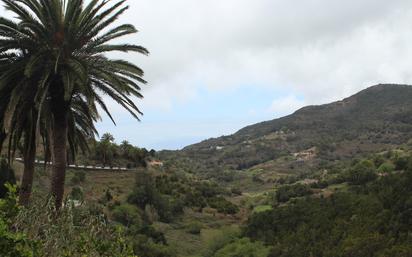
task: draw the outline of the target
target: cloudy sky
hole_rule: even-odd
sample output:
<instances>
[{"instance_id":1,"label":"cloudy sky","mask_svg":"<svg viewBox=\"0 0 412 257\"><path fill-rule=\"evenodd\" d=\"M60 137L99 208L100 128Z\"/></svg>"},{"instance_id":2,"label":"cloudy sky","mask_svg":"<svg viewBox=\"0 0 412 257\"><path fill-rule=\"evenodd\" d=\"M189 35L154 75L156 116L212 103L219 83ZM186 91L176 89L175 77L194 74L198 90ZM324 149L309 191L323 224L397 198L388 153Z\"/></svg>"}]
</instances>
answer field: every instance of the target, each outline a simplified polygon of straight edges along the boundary
<instances>
[{"instance_id":1,"label":"cloudy sky","mask_svg":"<svg viewBox=\"0 0 412 257\"><path fill-rule=\"evenodd\" d=\"M379 83L411 83L412 76L412 1L408 0L213 0L206 1L189 0L129 0L130 9L120 21L134 24L141 32L124 40L148 47L151 53L149 57L132 55L118 55L134 62L144 69L149 84L143 87L144 99L137 102L144 114L140 123L134 120L122 109L110 102L117 121L116 127L106 117L98 124L99 132L111 132L118 142L125 139L139 146L157 149L176 149L204 139L232 133L247 125L289 114L305 105L326 103L346 97L369 86Z\"/></svg>"},{"instance_id":2,"label":"cloudy sky","mask_svg":"<svg viewBox=\"0 0 412 257\"><path fill-rule=\"evenodd\" d=\"M261 0L129 0L130 9L121 21L133 23L141 32L130 39L147 47L151 53L149 57L126 56L144 68L149 84L142 89L145 97L139 104L144 114L141 122L135 122L120 108L115 108L118 121L116 128L106 118L99 126L100 132L109 131L114 134L117 140L127 139L137 145L158 149L175 149L208 138L232 133L247 125L289 114L305 105L326 103L346 97L376 83L409 83L412 79L412 1L408 0Z\"/></svg>"}]
</instances>

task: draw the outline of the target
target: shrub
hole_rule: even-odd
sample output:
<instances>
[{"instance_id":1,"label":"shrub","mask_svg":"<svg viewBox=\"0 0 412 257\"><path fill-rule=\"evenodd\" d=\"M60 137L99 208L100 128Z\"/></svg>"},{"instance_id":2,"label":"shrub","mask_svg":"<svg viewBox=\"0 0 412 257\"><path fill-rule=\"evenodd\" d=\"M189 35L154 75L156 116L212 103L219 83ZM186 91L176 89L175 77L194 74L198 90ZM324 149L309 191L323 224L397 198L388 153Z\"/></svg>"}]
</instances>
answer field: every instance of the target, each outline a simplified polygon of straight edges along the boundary
<instances>
[{"instance_id":1,"label":"shrub","mask_svg":"<svg viewBox=\"0 0 412 257\"><path fill-rule=\"evenodd\" d=\"M101 214L97 216L94 215L87 210L81 207L62 207L57 216L54 209L54 201L48 201L44 199L37 199L30 207L20 209L18 214L13 220L13 227L16 232L26 234L29 239L38 239L38 256L58 257L65 256L113 256L126 257L133 256L133 251L131 246L126 239L124 231L119 228L115 228L109 225Z\"/></svg>"},{"instance_id":2,"label":"shrub","mask_svg":"<svg viewBox=\"0 0 412 257\"><path fill-rule=\"evenodd\" d=\"M235 240L240 236L240 231L237 227L231 226L229 227L224 227L217 231L213 235L206 243L206 247L203 253L202 252L202 256L207 257L213 257L217 251L218 251L228 244L229 244Z\"/></svg>"},{"instance_id":3,"label":"shrub","mask_svg":"<svg viewBox=\"0 0 412 257\"><path fill-rule=\"evenodd\" d=\"M4 186L8 191L3 199L0 199L0 252L1 256L8 257L30 257L34 256L38 254L38 243L34 240L29 239L25 233L15 231L10 229L13 225L13 220L18 213L17 199L16 192L16 187L11 186L9 183Z\"/></svg>"},{"instance_id":4,"label":"shrub","mask_svg":"<svg viewBox=\"0 0 412 257\"><path fill-rule=\"evenodd\" d=\"M73 187L72 190L70 194L70 198L74 200L82 201L84 200L84 196L83 191L81 187L75 186L77 187Z\"/></svg>"},{"instance_id":5,"label":"shrub","mask_svg":"<svg viewBox=\"0 0 412 257\"><path fill-rule=\"evenodd\" d=\"M155 243L162 244L167 244L167 241L163 233L159 231L156 230L153 226L145 225L139 231L139 233L144 235L152 239Z\"/></svg>"},{"instance_id":6,"label":"shrub","mask_svg":"<svg viewBox=\"0 0 412 257\"><path fill-rule=\"evenodd\" d=\"M100 200L101 203L105 204L111 201L112 199L113 201L113 196L110 189L108 188L107 188L104 193Z\"/></svg>"},{"instance_id":7,"label":"shrub","mask_svg":"<svg viewBox=\"0 0 412 257\"><path fill-rule=\"evenodd\" d=\"M408 164L407 167L407 171L412 171L412 158L409 158Z\"/></svg>"},{"instance_id":8,"label":"shrub","mask_svg":"<svg viewBox=\"0 0 412 257\"><path fill-rule=\"evenodd\" d=\"M136 176L136 184L131 194L129 194L127 201L129 203L134 204L139 207L139 208L144 209L146 205L151 204L157 199L159 194L156 190L152 176L149 173L145 172L139 172Z\"/></svg>"},{"instance_id":9,"label":"shrub","mask_svg":"<svg viewBox=\"0 0 412 257\"><path fill-rule=\"evenodd\" d=\"M128 257L133 256L132 248L125 239L123 231L109 226L102 216L96 216L92 214L84 208L78 208L66 205L62 207L57 216L54 207L54 201L43 199L33 198L33 204L28 207L17 207L16 187L8 186L9 193L7 198L0 200L0 252L1 256L10 257L22 257L45 256L51 257L72 256L108 256Z\"/></svg>"},{"instance_id":10,"label":"shrub","mask_svg":"<svg viewBox=\"0 0 412 257\"><path fill-rule=\"evenodd\" d=\"M186 205L192 207L196 207L203 208L207 206L207 204L206 200L199 192L195 191L190 191L186 193L185 198L184 200Z\"/></svg>"},{"instance_id":11,"label":"shrub","mask_svg":"<svg viewBox=\"0 0 412 257\"><path fill-rule=\"evenodd\" d=\"M375 170L375 168L374 163L368 160L364 160L364 161L359 162L349 169L349 170L347 174L347 179L350 184L355 185L362 185L367 183L368 182L375 180L377 176Z\"/></svg>"},{"instance_id":12,"label":"shrub","mask_svg":"<svg viewBox=\"0 0 412 257\"><path fill-rule=\"evenodd\" d=\"M408 166L408 164L410 157L406 156L399 156L395 159L394 164L395 162L395 169L398 170L406 170Z\"/></svg>"},{"instance_id":13,"label":"shrub","mask_svg":"<svg viewBox=\"0 0 412 257\"><path fill-rule=\"evenodd\" d=\"M28 239L24 233L17 233L10 230L4 219L0 217L0 250L1 256L6 257L31 257L35 255L37 251L37 249L35 241Z\"/></svg>"},{"instance_id":14,"label":"shrub","mask_svg":"<svg viewBox=\"0 0 412 257\"><path fill-rule=\"evenodd\" d=\"M191 234L200 234L202 228L202 224L198 222L193 222L189 224L186 227L186 231Z\"/></svg>"},{"instance_id":15,"label":"shrub","mask_svg":"<svg viewBox=\"0 0 412 257\"><path fill-rule=\"evenodd\" d=\"M276 200L281 203L289 201L290 198L299 197L300 197L311 194L312 192L309 186L307 185L299 184L295 184L293 185L286 185L278 188L276 192Z\"/></svg>"},{"instance_id":16,"label":"shrub","mask_svg":"<svg viewBox=\"0 0 412 257\"><path fill-rule=\"evenodd\" d=\"M144 235L138 235L133 242L133 249L135 254L142 257L172 257L176 256L176 253L171 250L167 246L167 245L154 242L148 237Z\"/></svg>"},{"instance_id":17,"label":"shrub","mask_svg":"<svg viewBox=\"0 0 412 257\"><path fill-rule=\"evenodd\" d=\"M234 187L232 188L231 189L231 193L235 195L242 195L242 190L238 187Z\"/></svg>"},{"instance_id":18,"label":"shrub","mask_svg":"<svg viewBox=\"0 0 412 257\"><path fill-rule=\"evenodd\" d=\"M73 176L70 181L70 182L74 185L84 182L86 178L86 173L83 171L75 171Z\"/></svg>"},{"instance_id":19,"label":"shrub","mask_svg":"<svg viewBox=\"0 0 412 257\"><path fill-rule=\"evenodd\" d=\"M239 208L234 204L227 200L223 197L214 197L208 199L208 203L211 208L215 208L218 212L226 214L234 214L238 212L239 210Z\"/></svg>"},{"instance_id":20,"label":"shrub","mask_svg":"<svg viewBox=\"0 0 412 257\"><path fill-rule=\"evenodd\" d=\"M131 226L132 225L139 227L141 226L142 222L141 217L139 213L139 209L135 206L130 204L121 204L121 205L114 207L113 211L112 212L112 216L114 220L122 224L127 227Z\"/></svg>"},{"instance_id":21,"label":"shrub","mask_svg":"<svg viewBox=\"0 0 412 257\"><path fill-rule=\"evenodd\" d=\"M380 167L385 161L385 160L382 155L377 155L373 157L373 160L375 167Z\"/></svg>"},{"instance_id":22,"label":"shrub","mask_svg":"<svg viewBox=\"0 0 412 257\"><path fill-rule=\"evenodd\" d=\"M269 248L264 246L265 245L261 242L251 242L250 239L246 238L241 238L243 239L238 239L235 241L227 245L218 251L216 252L215 257L235 257L239 256L258 257L267 257L269 253L270 249Z\"/></svg>"},{"instance_id":23,"label":"shrub","mask_svg":"<svg viewBox=\"0 0 412 257\"><path fill-rule=\"evenodd\" d=\"M310 185L312 188L323 189L329 186L329 182L325 180L321 180L321 181L314 183Z\"/></svg>"},{"instance_id":24,"label":"shrub","mask_svg":"<svg viewBox=\"0 0 412 257\"><path fill-rule=\"evenodd\" d=\"M383 173L387 173L391 172L395 170L395 165L390 162L386 162L382 164L381 164L378 169L378 172Z\"/></svg>"},{"instance_id":25,"label":"shrub","mask_svg":"<svg viewBox=\"0 0 412 257\"><path fill-rule=\"evenodd\" d=\"M6 159L2 158L1 160L0 158L0 198L4 198L7 194L8 190L6 186L5 185L6 183L15 184L16 184L16 181L14 172L11 168Z\"/></svg>"},{"instance_id":26,"label":"shrub","mask_svg":"<svg viewBox=\"0 0 412 257\"><path fill-rule=\"evenodd\" d=\"M171 202L171 212L173 216L177 216L178 215L183 214L184 210L184 201L180 199L172 199Z\"/></svg>"}]
</instances>

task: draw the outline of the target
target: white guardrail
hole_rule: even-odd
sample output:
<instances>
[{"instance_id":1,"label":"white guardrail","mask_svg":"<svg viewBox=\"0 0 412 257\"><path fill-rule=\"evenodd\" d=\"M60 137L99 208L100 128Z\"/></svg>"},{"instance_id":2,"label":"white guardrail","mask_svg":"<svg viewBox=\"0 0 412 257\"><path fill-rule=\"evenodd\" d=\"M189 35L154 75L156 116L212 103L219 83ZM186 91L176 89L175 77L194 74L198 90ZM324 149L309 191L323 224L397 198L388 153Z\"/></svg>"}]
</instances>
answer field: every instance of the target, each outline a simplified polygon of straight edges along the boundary
<instances>
[{"instance_id":1,"label":"white guardrail","mask_svg":"<svg viewBox=\"0 0 412 257\"><path fill-rule=\"evenodd\" d=\"M95 170L114 171L132 171L132 169L128 169L123 167L110 167L92 166L79 165L73 164L71 164L66 167L73 169L91 170ZM37 160L35 160L35 164L40 165L52 165L52 162L49 162L45 163L45 161ZM23 159L21 158L15 158L15 160L19 162L23 162Z\"/></svg>"}]
</instances>

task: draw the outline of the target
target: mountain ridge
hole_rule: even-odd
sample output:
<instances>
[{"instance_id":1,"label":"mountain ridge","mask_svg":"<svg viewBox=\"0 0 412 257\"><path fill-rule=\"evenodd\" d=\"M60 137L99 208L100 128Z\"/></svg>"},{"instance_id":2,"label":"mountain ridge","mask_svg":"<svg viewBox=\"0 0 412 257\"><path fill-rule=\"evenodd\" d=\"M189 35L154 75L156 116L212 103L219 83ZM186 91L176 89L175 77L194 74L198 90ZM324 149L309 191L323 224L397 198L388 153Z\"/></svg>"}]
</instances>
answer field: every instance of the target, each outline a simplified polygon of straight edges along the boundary
<instances>
[{"instance_id":1,"label":"mountain ridge","mask_svg":"<svg viewBox=\"0 0 412 257\"><path fill-rule=\"evenodd\" d=\"M383 150L406 143L412 136L412 86L404 84L378 84L338 101L326 104L306 106L287 116L247 126L231 135L208 139L173 152L176 156L187 157L198 162L207 162L207 166L216 168L221 167L232 169L241 169L248 168L261 163L308 149L314 147L318 149L319 155L324 159L350 158L360 153L366 153L374 151Z\"/></svg>"}]
</instances>

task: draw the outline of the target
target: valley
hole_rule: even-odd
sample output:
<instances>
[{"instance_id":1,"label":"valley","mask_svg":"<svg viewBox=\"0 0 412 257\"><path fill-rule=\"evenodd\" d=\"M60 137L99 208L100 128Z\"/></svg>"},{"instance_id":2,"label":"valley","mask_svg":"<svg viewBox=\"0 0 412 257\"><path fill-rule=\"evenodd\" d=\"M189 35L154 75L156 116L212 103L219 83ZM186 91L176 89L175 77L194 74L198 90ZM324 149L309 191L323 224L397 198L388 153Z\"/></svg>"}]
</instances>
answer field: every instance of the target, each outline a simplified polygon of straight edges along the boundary
<instances>
[{"instance_id":1,"label":"valley","mask_svg":"<svg viewBox=\"0 0 412 257\"><path fill-rule=\"evenodd\" d=\"M207 140L178 151L161 151L144 156L148 167L137 166L133 172L87 171L69 171L66 187L67 197L79 201L84 208L104 213L115 224L124 226L136 252L143 256L237 256L236 252L250 252L252 256L308 256L309 251L318 256L337 256L335 252L341 252L341 256L408 256L411 237L404 224L402 232L395 232L389 227L382 231L376 229L371 222L379 222L391 216L396 224L410 223L408 199L412 192L402 181L409 181L412 170L412 97L412 87L403 85L377 85L341 101L325 105L306 107L289 116L247 127L232 135ZM405 197L406 209L400 209L385 202L399 194L390 183L397 184ZM388 254L378 255L371 251L372 255L362 255L366 249L385 240L396 240L386 246ZM48 172L36 172L38 177L36 187L37 192L47 192ZM336 243L330 242L322 235L328 232L318 219L324 219L325 225L336 232ZM353 226L357 226L353 215L358 215L362 221L363 230L357 231ZM376 212L361 213L370 203ZM21 176L21 167L15 163L17 177ZM293 250L288 246L287 241L295 241ZM385 217L370 218L379 212ZM353 213L347 213L341 208L350 208Z\"/></svg>"}]
</instances>

